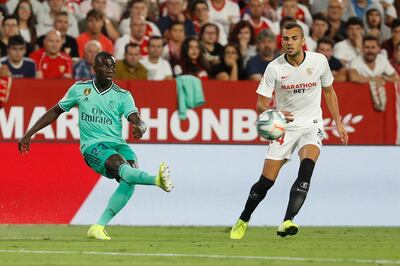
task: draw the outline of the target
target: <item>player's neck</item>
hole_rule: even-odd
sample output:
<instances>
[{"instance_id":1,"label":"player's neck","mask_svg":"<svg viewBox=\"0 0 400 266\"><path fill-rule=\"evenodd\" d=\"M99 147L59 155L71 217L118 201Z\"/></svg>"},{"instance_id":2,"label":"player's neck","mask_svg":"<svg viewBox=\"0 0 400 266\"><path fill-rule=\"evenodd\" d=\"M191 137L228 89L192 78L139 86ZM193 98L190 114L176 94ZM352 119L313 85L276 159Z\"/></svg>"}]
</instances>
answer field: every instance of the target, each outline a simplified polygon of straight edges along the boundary
<instances>
[{"instance_id":1,"label":"player's neck","mask_svg":"<svg viewBox=\"0 0 400 266\"><path fill-rule=\"evenodd\" d=\"M94 82L98 90L101 92L106 90L111 86L112 82L111 80L107 79L102 79L96 78L95 77Z\"/></svg>"},{"instance_id":2,"label":"player's neck","mask_svg":"<svg viewBox=\"0 0 400 266\"><path fill-rule=\"evenodd\" d=\"M291 56L287 54L285 54L285 58L289 64L290 64L296 67L300 65L301 65L305 58L305 53L304 51L300 51L300 52Z\"/></svg>"}]
</instances>

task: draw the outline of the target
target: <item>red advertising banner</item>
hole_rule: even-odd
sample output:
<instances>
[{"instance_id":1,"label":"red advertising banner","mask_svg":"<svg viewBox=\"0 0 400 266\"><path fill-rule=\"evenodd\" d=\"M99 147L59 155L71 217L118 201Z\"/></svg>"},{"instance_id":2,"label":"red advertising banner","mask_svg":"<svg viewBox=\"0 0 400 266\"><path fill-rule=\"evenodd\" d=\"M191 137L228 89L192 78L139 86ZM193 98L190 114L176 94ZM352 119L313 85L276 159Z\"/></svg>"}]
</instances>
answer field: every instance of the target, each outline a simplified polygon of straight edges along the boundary
<instances>
[{"instance_id":1,"label":"red advertising banner","mask_svg":"<svg viewBox=\"0 0 400 266\"><path fill-rule=\"evenodd\" d=\"M252 144L265 143L258 136L254 125L257 117L255 110L257 96L255 92L258 83L249 81L233 82L205 81L203 86L206 102L203 106L187 111L188 120L178 120L176 86L174 81L155 82L139 81L116 82L122 87L131 91L139 108L142 118L147 122L148 130L140 143L204 143L227 144ZM387 84L387 106L385 112L378 112L374 110L368 86L349 83L336 83L335 88L339 101L342 120L350 135L350 144L395 144L397 131L395 90L393 84ZM45 112L60 100L67 90L75 82L71 80L22 80L15 79L9 100L0 111L0 141L15 141ZM52 125L44 129L35 136L34 140L48 141L75 142L79 141L78 112L76 108L63 115ZM323 99L323 104L325 135L325 144L336 144L340 143L336 133L332 119ZM122 133L129 141L136 142L129 134L130 130L127 124Z\"/></svg>"}]
</instances>

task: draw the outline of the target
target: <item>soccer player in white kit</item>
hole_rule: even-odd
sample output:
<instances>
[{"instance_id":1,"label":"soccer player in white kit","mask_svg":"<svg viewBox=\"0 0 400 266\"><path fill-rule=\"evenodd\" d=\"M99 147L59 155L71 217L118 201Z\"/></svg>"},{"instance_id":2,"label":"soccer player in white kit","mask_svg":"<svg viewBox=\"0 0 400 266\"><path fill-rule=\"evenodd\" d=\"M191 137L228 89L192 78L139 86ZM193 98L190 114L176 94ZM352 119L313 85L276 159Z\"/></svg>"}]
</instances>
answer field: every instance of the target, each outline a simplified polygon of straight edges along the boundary
<instances>
[{"instance_id":1,"label":"soccer player in white kit","mask_svg":"<svg viewBox=\"0 0 400 266\"><path fill-rule=\"evenodd\" d=\"M277 230L277 234L283 237L297 234L298 226L293 221L293 217L298 213L306 198L313 170L321 150L323 134L323 126L321 104L321 95L323 90L326 103L333 118L336 123L336 128L343 144L347 144L348 136L340 118L337 97L332 86L333 78L327 60L324 55L312 52L306 52L302 50L305 40L301 26L295 23L289 23L284 28L282 35L282 43L285 53L274 60L267 67L257 90L258 95L257 110L260 114L270 108L274 91L276 100L276 109L283 112L289 123L284 135L270 144L260 179L252 186L244 209L230 233L230 239L241 239L245 234L251 215L273 185L282 166L290 159L293 152L297 148L300 161L298 176L291 189L287 210L282 223Z\"/></svg>"}]
</instances>

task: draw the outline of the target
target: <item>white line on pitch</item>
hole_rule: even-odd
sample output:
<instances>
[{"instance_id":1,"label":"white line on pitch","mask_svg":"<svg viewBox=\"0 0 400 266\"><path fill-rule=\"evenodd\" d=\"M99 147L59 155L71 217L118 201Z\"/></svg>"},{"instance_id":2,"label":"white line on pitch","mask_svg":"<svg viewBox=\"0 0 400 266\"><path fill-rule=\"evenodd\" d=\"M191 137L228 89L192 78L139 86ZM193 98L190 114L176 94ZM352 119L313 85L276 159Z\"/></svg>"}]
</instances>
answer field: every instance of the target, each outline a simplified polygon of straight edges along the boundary
<instances>
[{"instance_id":1,"label":"white line on pitch","mask_svg":"<svg viewBox=\"0 0 400 266\"><path fill-rule=\"evenodd\" d=\"M382 264L400 265L400 260L374 259L354 259L332 258L316 258L296 257L274 256L246 256L224 255L195 254L188 254L166 253L132 253L110 252L82 251L81 252L75 251L61 251L39 250L23 250L0 250L0 253L20 253L43 254L62 254L91 255L97 255L120 256L147 257L190 257L194 258L217 259L230 259L253 260L283 261L298 261L319 262L342 263L353 263L376 264Z\"/></svg>"}]
</instances>

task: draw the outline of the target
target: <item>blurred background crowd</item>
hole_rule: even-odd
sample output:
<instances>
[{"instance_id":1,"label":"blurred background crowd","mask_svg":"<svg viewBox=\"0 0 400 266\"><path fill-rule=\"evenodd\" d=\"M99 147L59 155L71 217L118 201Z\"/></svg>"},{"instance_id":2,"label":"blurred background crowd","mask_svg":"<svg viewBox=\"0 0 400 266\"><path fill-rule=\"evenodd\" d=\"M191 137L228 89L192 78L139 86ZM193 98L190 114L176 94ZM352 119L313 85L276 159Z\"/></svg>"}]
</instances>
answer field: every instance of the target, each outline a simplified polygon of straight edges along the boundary
<instances>
[{"instance_id":1,"label":"blurred background crowd","mask_svg":"<svg viewBox=\"0 0 400 266\"><path fill-rule=\"evenodd\" d=\"M350 81L362 83L376 83L378 88L387 81L397 81L400 68L400 21L397 17L400 6L400 1L388 0L209 0L47 0L11 0L0 2L0 20L1 30L0 49L1 61L0 76L46 79L57 78L89 79L93 77L92 65L96 54L101 51L106 51L114 55L117 61L116 79L167 80L183 74L192 74L203 80L211 79L222 80L260 80L267 64L282 53L281 30L288 22L296 22L302 26L305 36L304 50L322 53L327 57L336 81Z\"/></svg>"}]
</instances>

